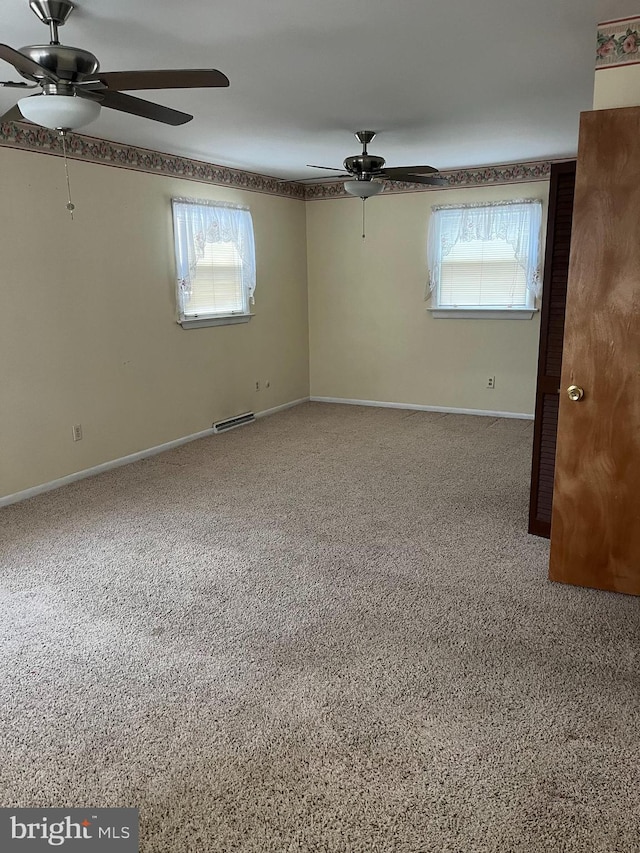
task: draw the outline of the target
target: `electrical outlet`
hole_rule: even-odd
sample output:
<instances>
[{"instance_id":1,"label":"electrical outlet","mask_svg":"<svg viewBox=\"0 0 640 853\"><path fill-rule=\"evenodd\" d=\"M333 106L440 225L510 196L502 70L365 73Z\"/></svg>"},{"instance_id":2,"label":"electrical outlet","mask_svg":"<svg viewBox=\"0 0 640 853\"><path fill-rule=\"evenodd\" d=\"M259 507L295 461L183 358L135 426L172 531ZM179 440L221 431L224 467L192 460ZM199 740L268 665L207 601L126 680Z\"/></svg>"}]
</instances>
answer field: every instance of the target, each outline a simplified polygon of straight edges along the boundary
<instances>
[{"instance_id":1,"label":"electrical outlet","mask_svg":"<svg viewBox=\"0 0 640 853\"><path fill-rule=\"evenodd\" d=\"M77 424L72 427L72 434L74 442L82 440L83 436L82 429L82 424Z\"/></svg>"},{"instance_id":2,"label":"electrical outlet","mask_svg":"<svg viewBox=\"0 0 640 853\"><path fill-rule=\"evenodd\" d=\"M261 382L257 381L255 383L255 390L256 392L260 391L260 383Z\"/></svg>"},{"instance_id":3,"label":"electrical outlet","mask_svg":"<svg viewBox=\"0 0 640 853\"><path fill-rule=\"evenodd\" d=\"M487 389L495 389L495 376L489 376L487 380L487 386L486 384Z\"/></svg>"}]
</instances>

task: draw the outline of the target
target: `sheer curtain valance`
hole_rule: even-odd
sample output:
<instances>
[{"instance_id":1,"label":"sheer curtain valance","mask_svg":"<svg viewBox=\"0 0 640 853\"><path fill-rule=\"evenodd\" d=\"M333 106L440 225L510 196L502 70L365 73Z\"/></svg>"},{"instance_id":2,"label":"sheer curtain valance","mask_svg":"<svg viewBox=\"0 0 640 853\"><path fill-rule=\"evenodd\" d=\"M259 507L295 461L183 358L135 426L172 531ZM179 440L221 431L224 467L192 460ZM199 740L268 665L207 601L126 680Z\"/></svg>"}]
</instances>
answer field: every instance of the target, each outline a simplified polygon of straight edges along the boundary
<instances>
[{"instance_id":1,"label":"sheer curtain valance","mask_svg":"<svg viewBox=\"0 0 640 853\"><path fill-rule=\"evenodd\" d=\"M513 249L518 263L525 273L527 289L539 298L541 291L539 248L542 208L540 200L523 200L514 202L433 207L430 220L427 247L427 258L429 274L427 297L433 292L439 279L441 262L459 242L505 240Z\"/></svg>"},{"instance_id":2,"label":"sheer curtain valance","mask_svg":"<svg viewBox=\"0 0 640 853\"><path fill-rule=\"evenodd\" d=\"M192 288L196 276L197 262L203 258L205 244L219 242L232 243L241 257L243 285L252 304L256 284L255 245L251 214L248 208L220 202L214 202L176 198L172 200L177 272L177 281L179 300L182 308L191 296Z\"/></svg>"}]
</instances>

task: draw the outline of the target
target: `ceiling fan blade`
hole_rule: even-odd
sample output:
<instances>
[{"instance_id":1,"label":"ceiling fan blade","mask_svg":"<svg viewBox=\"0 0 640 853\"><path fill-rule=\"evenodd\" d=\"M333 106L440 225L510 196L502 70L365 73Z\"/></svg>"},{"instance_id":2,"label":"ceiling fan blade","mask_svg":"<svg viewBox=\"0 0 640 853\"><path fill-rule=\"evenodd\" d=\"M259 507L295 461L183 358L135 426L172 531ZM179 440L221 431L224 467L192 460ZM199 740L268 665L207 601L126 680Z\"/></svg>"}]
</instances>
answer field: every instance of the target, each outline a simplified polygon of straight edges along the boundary
<instances>
[{"instance_id":1,"label":"ceiling fan blade","mask_svg":"<svg viewBox=\"0 0 640 853\"><path fill-rule=\"evenodd\" d=\"M115 91L105 90L96 92L84 91L77 89L77 95L97 101L103 106L174 126L182 125L192 120L193 116L183 112Z\"/></svg>"},{"instance_id":2,"label":"ceiling fan blade","mask_svg":"<svg viewBox=\"0 0 640 853\"><path fill-rule=\"evenodd\" d=\"M403 166L401 167L396 167L384 168L384 174L393 179L400 179L401 176L416 175L425 175L439 172L434 166Z\"/></svg>"},{"instance_id":3,"label":"ceiling fan blade","mask_svg":"<svg viewBox=\"0 0 640 853\"><path fill-rule=\"evenodd\" d=\"M384 179L402 183L416 183L434 186L449 186L449 182L448 179L441 177L426 175L406 175L402 177L395 177L391 178L386 171L380 176Z\"/></svg>"},{"instance_id":4,"label":"ceiling fan blade","mask_svg":"<svg viewBox=\"0 0 640 853\"><path fill-rule=\"evenodd\" d=\"M344 173L344 170L342 170L338 167L328 167L311 164L306 164L308 168L314 168Z\"/></svg>"},{"instance_id":5,"label":"ceiling fan blade","mask_svg":"<svg viewBox=\"0 0 640 853\"><path fill-rule=\"evenodd\" d=\"M212 69L133 71L102 73L95 75L110 90L120 91L133 90L220 87L229 87L229 80L222 72Z\"/></svg>"},{"instance_id":6,"label":"ceiling fan blade","mask_svg":"<svg viewBox=\"0 0 640 853\"><path fill-rule=\"evenodd\" d=\"M352 177L349 172L342 172L334 173L330 175L310 177L297 180L299 182L306 182L304 181L313 182L330 181L332 180Z\"/></svg>"},{"instance_id":7,"label":"ceiling fan blade","mask_svg":"<svg viewBox=\"0 0 640 853\"><path fill-rule=\"evenodd\" d=\"M90 79L86 80L79 81L74 84L76 91L80 90L85 91L103 91L108 88L101 80L97 79Z\"/></svg>"},{"instance_id":8,"label":"ceiling fan blade","mask_svg":"<svg viewBox=\"0 0 640 853\"><path fill-rule=\"evenodd\" d=\"M44 78L51 82L59 82L60 78L56 74L25 55L5 44L0 44L0 58L12 65L18 71L31 79Z\"/></svg>"},{"instance_id":9,"label":"ceiling fan blade","mask_svg":"<svg viewBox=\"0 0 640 853\"><path fill-rule=\"evenodd\" d=\"M30 89L37 88L37 84L29 84L25 82L4 81L0 81L0 87L14 88L23 89Z\"/></svg>"},{"instance_id":10,"label":"ceiling fan blade","mask_svg":"<svg viewBox=\"0 0 640 853\"><path fill-rule=\"evenodd\" d=\"M298 183L311 182L315 183L330 182L337 179L342 179L350 177L349 173L343 172L342 173L330 175L328 176L286 179L279 179L279 182L287 182Z\"/></svg>"}]
</instances>

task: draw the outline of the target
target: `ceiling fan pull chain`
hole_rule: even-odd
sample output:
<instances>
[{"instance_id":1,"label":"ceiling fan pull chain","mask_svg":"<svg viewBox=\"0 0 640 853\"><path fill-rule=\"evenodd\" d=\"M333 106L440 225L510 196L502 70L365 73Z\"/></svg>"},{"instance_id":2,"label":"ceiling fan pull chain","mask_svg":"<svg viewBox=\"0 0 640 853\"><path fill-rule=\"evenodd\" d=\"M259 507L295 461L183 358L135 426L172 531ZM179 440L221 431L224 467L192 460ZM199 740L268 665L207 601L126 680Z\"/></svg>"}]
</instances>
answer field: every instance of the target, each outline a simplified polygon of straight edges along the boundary
<instances>
[{"instance_id":1,"label":"ceiling fan pull chain","mask_svg":"<svg viewBox=\"0 0 640 853\"><path fill-rule=\"evenodd\" d=\"M365 239L365 204L366 198L362 198L362 231L363 231L362 235L362 239Z\"/></svg>"},{"instance_id":2,"label":"ceiling fan pull chain","mask_svg":"<svg viewBox=\"0 0 640 853\"><path fill-rule=\"evenodd\" d=\"M70 214L72 221L73 219L73 211L75 210L75 206L72 201L71 197L70 180L69 176L67 155L66 148L66 130L60 130L60 134L62 142L65 170L67 188L68 200L66 207Z\"/></svg>"}]
</instances>

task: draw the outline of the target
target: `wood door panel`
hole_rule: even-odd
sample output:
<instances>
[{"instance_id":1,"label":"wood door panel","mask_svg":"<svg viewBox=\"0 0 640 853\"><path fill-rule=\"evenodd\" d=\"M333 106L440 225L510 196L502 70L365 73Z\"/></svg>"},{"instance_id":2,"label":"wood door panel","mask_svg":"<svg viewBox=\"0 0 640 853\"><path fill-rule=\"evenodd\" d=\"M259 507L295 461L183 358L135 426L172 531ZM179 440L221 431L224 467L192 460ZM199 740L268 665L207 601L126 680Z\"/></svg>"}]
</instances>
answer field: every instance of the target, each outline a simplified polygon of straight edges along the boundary
<instances>
[{"instance_id":1,"label":"wood door panel","mask_svg":"<svg viewBox=\"0 0 640 853\"><path fill-rule=\"evenodd\" d=\"M640 107L584 113L581 118L559 407L549 576L552 580L640 595ZM566 388L573 383L584 388L584 399L576 403L567 399Z\"/></svg>"}]
</instances>

